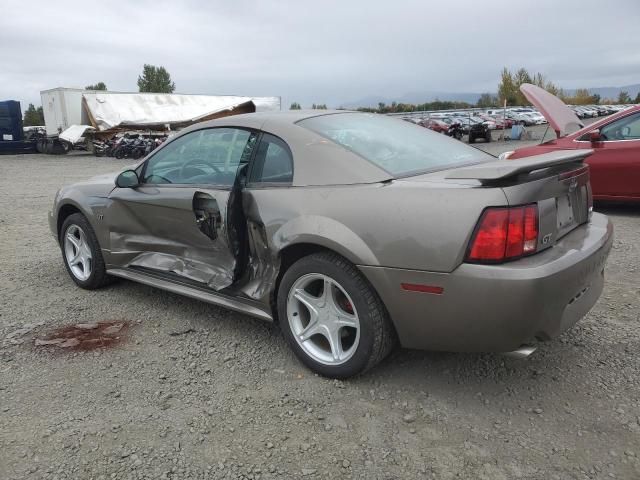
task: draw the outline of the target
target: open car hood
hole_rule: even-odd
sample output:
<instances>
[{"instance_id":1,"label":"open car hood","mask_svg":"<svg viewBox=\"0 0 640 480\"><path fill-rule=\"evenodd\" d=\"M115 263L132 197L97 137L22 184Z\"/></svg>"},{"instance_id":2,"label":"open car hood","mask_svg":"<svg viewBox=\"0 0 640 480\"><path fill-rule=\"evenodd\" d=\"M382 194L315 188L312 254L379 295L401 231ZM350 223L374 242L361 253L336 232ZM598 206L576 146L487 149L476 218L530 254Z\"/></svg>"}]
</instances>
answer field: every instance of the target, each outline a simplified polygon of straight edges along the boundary
<instances>
[{"instance_id":1,"label":"open car hood","mask_svg":"<svg viewBox=\"0 0 640 480\"><path fill-rule=\"evenodd\" d=\"M525 83L520 86L520 90L529 101L542 113L556 133L559 138L575 132L584 127L584 125L572 110L557 97L537 86L532 84Z\"/></svg>"}]
</instances>

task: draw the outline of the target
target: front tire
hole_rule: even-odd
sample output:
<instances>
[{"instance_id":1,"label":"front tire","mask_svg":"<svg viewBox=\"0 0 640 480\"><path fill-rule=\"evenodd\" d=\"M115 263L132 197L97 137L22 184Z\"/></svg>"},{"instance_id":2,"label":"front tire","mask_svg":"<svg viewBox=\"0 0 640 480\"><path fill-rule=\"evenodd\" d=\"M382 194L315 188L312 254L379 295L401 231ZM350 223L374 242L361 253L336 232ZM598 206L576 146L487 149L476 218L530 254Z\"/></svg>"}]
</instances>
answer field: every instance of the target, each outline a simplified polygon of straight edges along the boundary
<instances>
[{"instance_id":1,"label":"front tire","mask_svg":"<svg viewBox=\"0 0 640 480\"><path fill-rule=\"evenodd\" d=\"M321 252L297 260L285 273L279 287L277 301L278 314L283 334L296 355L308 368L321 375L333 378L346 378L362 373L376 365L389 354L396 342L395 332L383 303L377 294L356 267L339 255L329 252Z\"/></svg>"},{"instance_id":2,"label":"front tire","mask_svg":"<svg viewBox=\"0 0 640 480\"><path fill-rule=\"evenodd\" d=\"M59 241L65 266L70 277L81 288L90 290L99 288L111 282L113 278L106 274L106 270L100 247L94 231L85 216L80 213L75 213L66 218L61 228Z\"/></svg>"}]
</instances>

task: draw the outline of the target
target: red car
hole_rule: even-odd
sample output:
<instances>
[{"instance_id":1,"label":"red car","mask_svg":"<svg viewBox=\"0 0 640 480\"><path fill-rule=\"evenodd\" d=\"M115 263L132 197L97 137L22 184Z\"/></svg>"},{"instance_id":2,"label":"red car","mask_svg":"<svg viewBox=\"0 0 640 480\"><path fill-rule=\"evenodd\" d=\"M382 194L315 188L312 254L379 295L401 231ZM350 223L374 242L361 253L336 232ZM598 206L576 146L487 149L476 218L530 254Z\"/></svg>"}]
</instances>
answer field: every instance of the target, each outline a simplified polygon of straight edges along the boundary
<instances>
[{"instance_id":1,"label":"red car","mask_svg":"<svg viewBox=\"0 0 640 480\"><path fill-rule=\"evenodd\" d=\"M522 84L521 90L528 100L532 102L546 118L556 133L557 138L538 145L523 148L503 154L500 158L516 159L558 150L582 149L589 148L593 150L593 154L585 160L590 167L591 185L594 199L636 202L640 201L640 106L635 106L585 126L579 118L559 99L539 87L529 84Z\"/></svg>"},{"instance_id":2,"label":"red car","mask_svg":"<svg viewBox=\"0 0 640 480\"><path fill-rule=\"evenodd\" d=\"M420 122L421 125L434 131L440 133L445 133L448 131L449 125L441 120L431 119Z\"/></svg>"}]
</instances>

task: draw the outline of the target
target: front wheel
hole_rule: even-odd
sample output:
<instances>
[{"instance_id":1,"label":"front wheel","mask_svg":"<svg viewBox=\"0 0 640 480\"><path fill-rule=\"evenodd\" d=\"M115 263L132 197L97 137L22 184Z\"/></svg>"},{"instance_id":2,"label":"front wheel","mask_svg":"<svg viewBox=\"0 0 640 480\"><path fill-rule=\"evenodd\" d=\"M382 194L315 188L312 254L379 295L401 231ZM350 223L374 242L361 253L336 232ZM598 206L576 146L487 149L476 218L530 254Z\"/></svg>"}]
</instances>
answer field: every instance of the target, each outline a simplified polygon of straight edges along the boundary
<instances>
[{"instance_id":1,"label":"front wheel","mask_svg":"<svg viewBox=\"0 0 640 480\"><path fill-rule=\"evenodd\" d=\"M106 274L106 269L98 241L90 224L84 215L77 213L71 215L65 219L60 232L60 244L65 266L72 280L80 287L86 289L95 289L110 283L112 278Z\"/></svg>"},{"instance_id":2,"label":"front wheel","mask_svg":"<svg viewBox=\"0 0 640 480\"><path fill-rule=\"evenodd\" d=\"M310 369L324 376L335 378L347 378L368 370L385 358L395 345L395 333L387 312L380 298L356 267L343 258L331 252L312 254L299 260L284 273L278 292L277 305L280 322L284 335L297 357Z\"/></svg>"}]
</instances>

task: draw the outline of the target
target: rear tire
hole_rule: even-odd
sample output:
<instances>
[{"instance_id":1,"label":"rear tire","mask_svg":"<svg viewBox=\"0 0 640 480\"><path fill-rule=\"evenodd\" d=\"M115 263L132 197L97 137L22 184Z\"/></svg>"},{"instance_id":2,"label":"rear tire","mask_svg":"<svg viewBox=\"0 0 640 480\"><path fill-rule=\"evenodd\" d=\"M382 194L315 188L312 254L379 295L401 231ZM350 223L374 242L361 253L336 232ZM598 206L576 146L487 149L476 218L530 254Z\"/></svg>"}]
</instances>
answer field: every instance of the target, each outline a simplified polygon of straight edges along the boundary
<instances>
[{"instance_id":1,"label":"rear tire","mask_svg":"<svg viewBox=\"0 0 640 480\"><path fill-rule=\"evenodd\" d=\"M99 243L92 227L84 215L80 213L75 213L66 218L61 228L59 242L61 248L64 264L71 279L81 288L90 290L99 288L112 282L113 278L107 274Z\"/></svg>"},{"instance_id":2,"label":"rear tire","mask_svg":"<svg viewBox=\"0 0 640 480\"><path fill-rule=\"evenodd\" d=\"M390 353L396 342L396 335L385 307L378 295L357 268L341 256L331 252L323 252L304 257L293 264L285 273L280 284L277 296L277 309L283 334L297 357L311 370L323 376L334 378L347 378L362 373L376 365ZM332 343L331 328L338 324ZM340 347L334 348L334 343Z\"/></svg>"}]
</instances>

